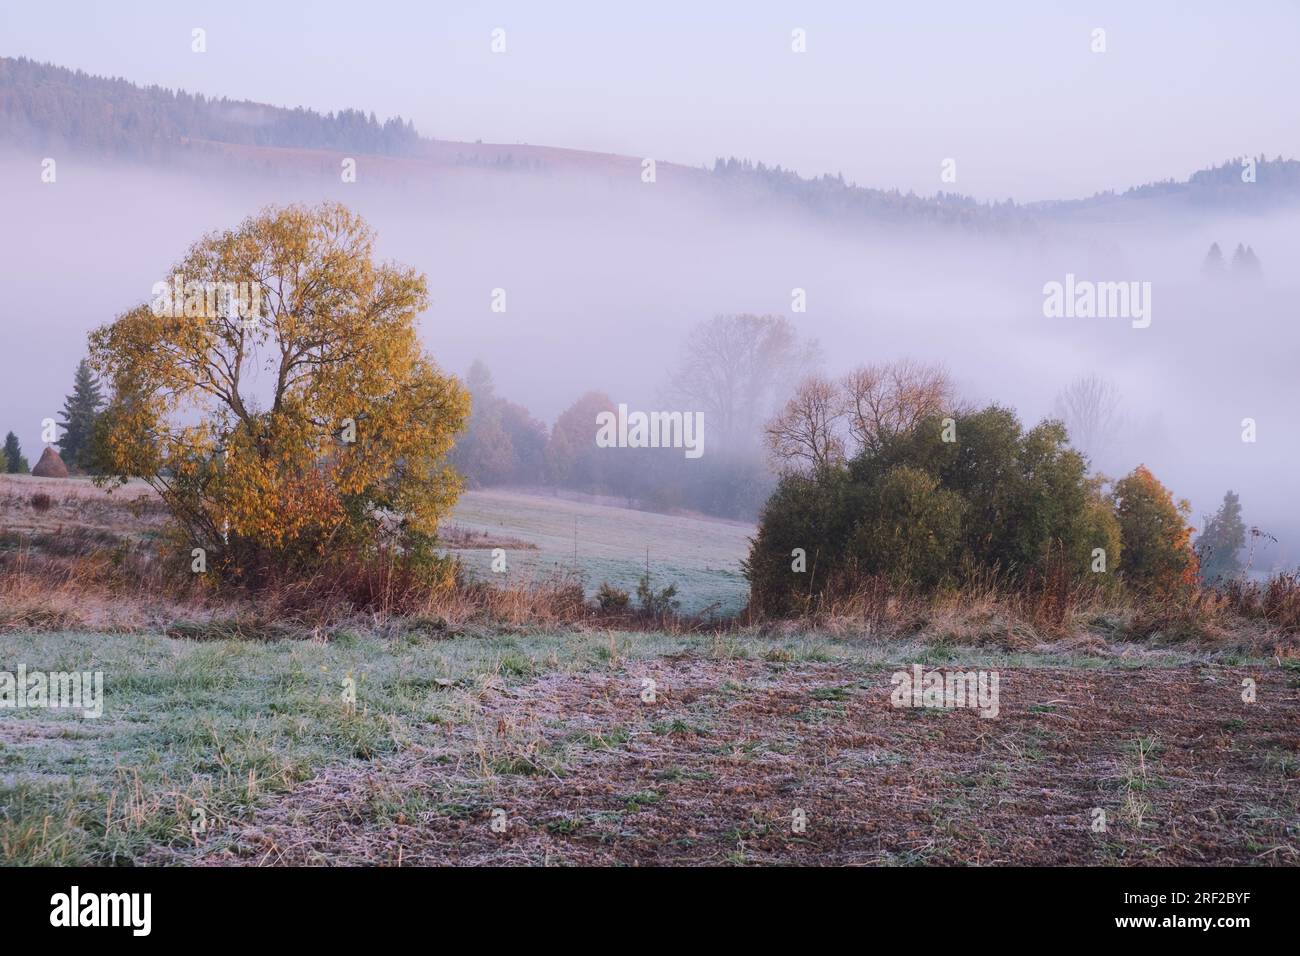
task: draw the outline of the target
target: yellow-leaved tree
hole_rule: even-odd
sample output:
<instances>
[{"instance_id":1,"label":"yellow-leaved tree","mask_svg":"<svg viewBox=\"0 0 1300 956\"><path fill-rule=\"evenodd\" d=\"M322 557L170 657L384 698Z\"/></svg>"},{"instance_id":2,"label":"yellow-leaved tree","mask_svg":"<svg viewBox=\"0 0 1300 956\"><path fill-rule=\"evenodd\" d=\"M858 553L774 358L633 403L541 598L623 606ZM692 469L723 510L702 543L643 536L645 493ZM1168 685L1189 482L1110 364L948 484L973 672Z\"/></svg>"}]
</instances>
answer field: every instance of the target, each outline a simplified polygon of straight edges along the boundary
<instances>
[{"instance_id":1,"label":"yellow-leaved tree","mask_svg":"<svg viewBox=\"0 0 1300 956\"><path fill-rule=\"evenodd\" d=\"M461 483L444 458L469 415L469 394L453 376L443 374L420 347L414 321L428 301L425 277L412 269L373 261L374 235L364 220L340 204L267 208L235 229L202 237L153 291L154 301L131 310L91 334L92 363L112 389L110 404L100 419L96 441L112 480L140 477L156 489L195 548L202 548L209 565L250 582L270 574L318 567L343 554L372 554L388 546L408 555L430 556L438 521L455 503Z\"/></svg>"}]
</instances>

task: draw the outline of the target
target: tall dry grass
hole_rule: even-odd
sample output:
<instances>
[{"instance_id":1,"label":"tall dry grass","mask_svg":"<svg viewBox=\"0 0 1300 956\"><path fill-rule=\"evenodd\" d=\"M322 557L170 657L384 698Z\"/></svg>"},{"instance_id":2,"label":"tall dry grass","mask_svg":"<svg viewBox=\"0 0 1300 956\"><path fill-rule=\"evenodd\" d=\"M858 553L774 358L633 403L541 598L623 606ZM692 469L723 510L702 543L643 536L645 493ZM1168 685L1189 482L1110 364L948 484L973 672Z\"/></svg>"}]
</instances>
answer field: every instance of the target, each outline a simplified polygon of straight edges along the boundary
<instances>
[{"instance_id":1,"label":"tall dry grass","mask_svg":"<svg viewBox=\"0 0 1300 956\"><path fill-rule=\"evenodd\" d=\"M1009 650L1029 650L1051 645L1060 649L1097 650L1116 644L1188 645L1208 650L1281 657L1300 657L1300 574L1280 574L1265 583L1238 581L1219 587L1201 587L1161 594L1141 593L1070 577L1063 569L1016 580L995 571L972 572L961 586L926 592L892 584L883 576L866 576L849 584L841 581L828 597L787 622L773 622L742 614L739 623L818 631L842 637L860 636L872 640L917 639L963 645L987 645Z\"/></svg>"},{"instance_id":2,"label":"tall dry grass","mask_svg":"<svg viewBox=\"0 0 1300 956\"><path fill-rule=\"evenodd\" d=\"M729 620L645 611L631 603L587 602L582 581L566 574L503 585L467 580L457 573L437 574L392 554L343 556L328 567L306 576L265 575L256 589L219 584L212 576L190 574L187 552L167 545L165 508L145 495L109 497L77 484L0 482L0 632L74 629L119 632L154 630L188 636L260 637L317 635L346 624L377 630L408 628L453 634L475 628L592 628L674 632L780 628L883 640L903 638L1026 649L1046 644L1085 648L1124 642L1165 644L1191 642L1201 646L1280 656L1300 655L1300 574L1280 574L1261 584L1240 579L1166 595L1142 595L1073 578L1060 567L1019 580L993 570L967 573L962 586L925 594L873 576L839 580L828 596L789 621L766 621L746 612ZM175 551L187 560L164 558Z\"/></svg>"}]
</instances>

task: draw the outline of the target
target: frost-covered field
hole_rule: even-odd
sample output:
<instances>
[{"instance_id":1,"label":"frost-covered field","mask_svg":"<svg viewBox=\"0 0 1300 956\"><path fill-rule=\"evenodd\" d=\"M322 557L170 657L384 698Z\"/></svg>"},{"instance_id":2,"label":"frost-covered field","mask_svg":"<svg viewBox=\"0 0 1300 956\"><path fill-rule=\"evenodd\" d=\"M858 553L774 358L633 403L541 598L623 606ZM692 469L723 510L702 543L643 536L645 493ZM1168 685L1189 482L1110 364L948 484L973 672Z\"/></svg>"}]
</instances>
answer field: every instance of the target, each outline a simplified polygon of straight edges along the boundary
<instances>
[{"instance_id":1,"label":"frost-covered field","mask_svg":"<svg viewBox=\"0 0 1300 956\"><path fill-rule=\"evenodd\" d=\"M489 579L519 582L577 570L583 574L589 596L605 581L633 593L649 559L652 586L658 589L676 583L682 611L699 613L714 605L718 614L736 613L745 603L748 589L740 568L753 528L745 524L692 517L670 516L515 492L488 490L464 493L451 519L457 528L487 535L486 547L453 549L473 573ZM534 545L536 550L504 545L507 571L498 575L491 572L493 540L512 539Z\"/></svg>"}]
</instances>

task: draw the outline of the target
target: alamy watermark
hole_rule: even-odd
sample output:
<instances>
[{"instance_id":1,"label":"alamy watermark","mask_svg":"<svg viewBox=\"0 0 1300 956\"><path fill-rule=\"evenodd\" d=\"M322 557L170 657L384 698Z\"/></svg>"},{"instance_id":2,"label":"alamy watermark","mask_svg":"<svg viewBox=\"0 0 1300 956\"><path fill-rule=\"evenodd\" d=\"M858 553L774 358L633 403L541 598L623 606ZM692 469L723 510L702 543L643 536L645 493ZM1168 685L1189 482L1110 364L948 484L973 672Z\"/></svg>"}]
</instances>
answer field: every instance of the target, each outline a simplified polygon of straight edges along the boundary
<instances>
[{"instance_id":1,"label":"alamy watermark","mask_svg":"<svg viewBox=\"0 0 1300 956\"><path fill-rule=\"evenodd\" d=\"M704 412L671 412L667 411L645 412L629 412L627 404L619 404L617 413L605 410L596 415L597 432L596 445L602 448L683 448L687 459L700 458L704 451Z\"/></svg>"},{"instance_id":2,"label":"alamy watermark","mask_svg":"<svg viewBox=\"0 0 1300 956\"><path fill-rule=\"evenodd\" d=\"M977 710L981 718L996 718L999 713L999 675L997 671L926 671L921 664L915 664L911 672L899 670L891 676L891 704L895 707L919 707L943 709L967 708Z\"/></svg>"},{"instance_id":3,"label":"alamy watermark","mask_svg":"<svg viewBox=\"0 0 1300 956\"><path fill-rule=\"evenodd\" d=\"M17 672L0 671L0 709L24 709L33 708L81 710L84 718L98 718L103 715L103 672L60 672L28 671L25 664L19 664Z\"/></svg>"},{"instance_id":4,"label":"alamy watermark","mask_svg":"<svg viewBox=\"0 0 1300 956\"><path fill-rule=\"evenodd\" d=\"M150 936L152 893L107 893L81 892L79 886L73 885L68 893L56 893L51 898L50 924L54 927L128 927L135 937Z\"/></svg>"},{"instance_id":5,"label":"alamy watermark","mask_svg":"<svg viewBox=\"0 0 1300 956\"><path fill-rule=\"evenodd\" d=\"M1050 318L1129 318L1133 328L1147 328L1151 323L1152 311L1152 283L1148 281L1096 282L1089 280L1077 280L1073 273L1067 273L1064 283L1052 280L1043 285L1043 315Z\"/></svg>"},{"instance_id":6,"label":"alamy watermark","mask_svg":"<svg viewBox=\"0 0 1300 956\"><path fill-rule=\"evenodd\" d=\"M216 319L240 319L246 326L255 327L262 314L262 292L260 284L255 282L211 281L186 280L182 274L176 272L169 281L158 281L151 288L153 314L158 317Z\"/></svg>"}]
</instances>

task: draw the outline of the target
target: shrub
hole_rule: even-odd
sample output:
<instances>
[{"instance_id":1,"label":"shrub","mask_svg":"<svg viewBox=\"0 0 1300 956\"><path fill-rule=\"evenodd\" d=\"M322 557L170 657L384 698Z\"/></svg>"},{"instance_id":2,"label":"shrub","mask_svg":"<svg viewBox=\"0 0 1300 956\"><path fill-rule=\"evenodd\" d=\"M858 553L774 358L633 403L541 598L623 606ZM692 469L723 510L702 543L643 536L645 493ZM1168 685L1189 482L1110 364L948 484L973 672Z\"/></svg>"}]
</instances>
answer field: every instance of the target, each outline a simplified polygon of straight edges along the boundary
<instances>
[{"instance_id":1,"label":"shrub","mask_svg":"<svg viewBox=\"0 0 1300 956\"><path fill-rule=\"evenodd\" d=\"M30 499L31 507L38 512L42 513L48 511L52 506L52 500L49 494L43 492L39 492L32 495Z\"/></svg>"},{"instance_id":2,"label":"shrub","mask_svg":"<svg viewBox=\"0 0 1300 956\"><path fill-rule=\"evenodd\" d=\"M910 466L898 466L886 473L866 497L865 507L849 543L849 559L855 571L870 574L884 574L894 585L931 587L950 580L959 546L965 502L959 495L941 488L938 479L926 472Z\"/></svg>"},{"instance_id":3,"label":"shrub","mask_svg":"<svg viewBox=\"0 0 1300 956\"><path fill-rule=\"evenodd\" d=\"M815 598L827 592L833 582L840 584L846 569L843 550L854 528L854 517L862 504L863 490L853 483L845 468L827 468L810 477L794 474L783 477L763 508L751 549L741 568L750 584L750 607L756 612L776 616L809 610Z\"/></svg>"},{"instance_id":4,"label":"shrub","mask_svg":"<svg viewBox=\"0 0 1300 956\"><path fill-rule=\"evenodd\" d=\"M658 618L665 617L675 612L680 607L680 602L676 599L677 589L676 584L670 584L664 588L657 591L652 587L649 572L640 578L637 589L637 595L643 613Z\"/></svg>"},{"instance_id":5,"label":"shrub","mask_svg":"<svg viewBox=\"0 0 1300 956\"><path fill-rule=\"evenodd\" d=\"M887 435L846 465L831 463L806 476L786 476L765 506L745 569L751 588L751 606L761 613L780 614L804 609L837 591L854 588L859 577L885 574L892 585L927 589L960 582L973 573L996 571L1010 581L1076 579L1090 572L1095 548L1106 550L1108 571L1121 551L1120 531L1097 479L1088 479L1085 458L1068 446L1067 433L1059 422L1047 421L1026 432L1010 409L992 406L952 418L928 417L910 429ZM804 549L802 568L794 549Z\"/></svg>"},{"instance_id":6,"label":"shrub","mask_svg":"<svg viewBox=\"0 0 1300 956\"><path fill-rule=\"evenodd\" d=\"M630 597L627 592L611 585L607 582L603 582L597 592L597 602L600 609L605 612L618 612L625 611L629 605Z\"/></svg>"}]
</instances>

